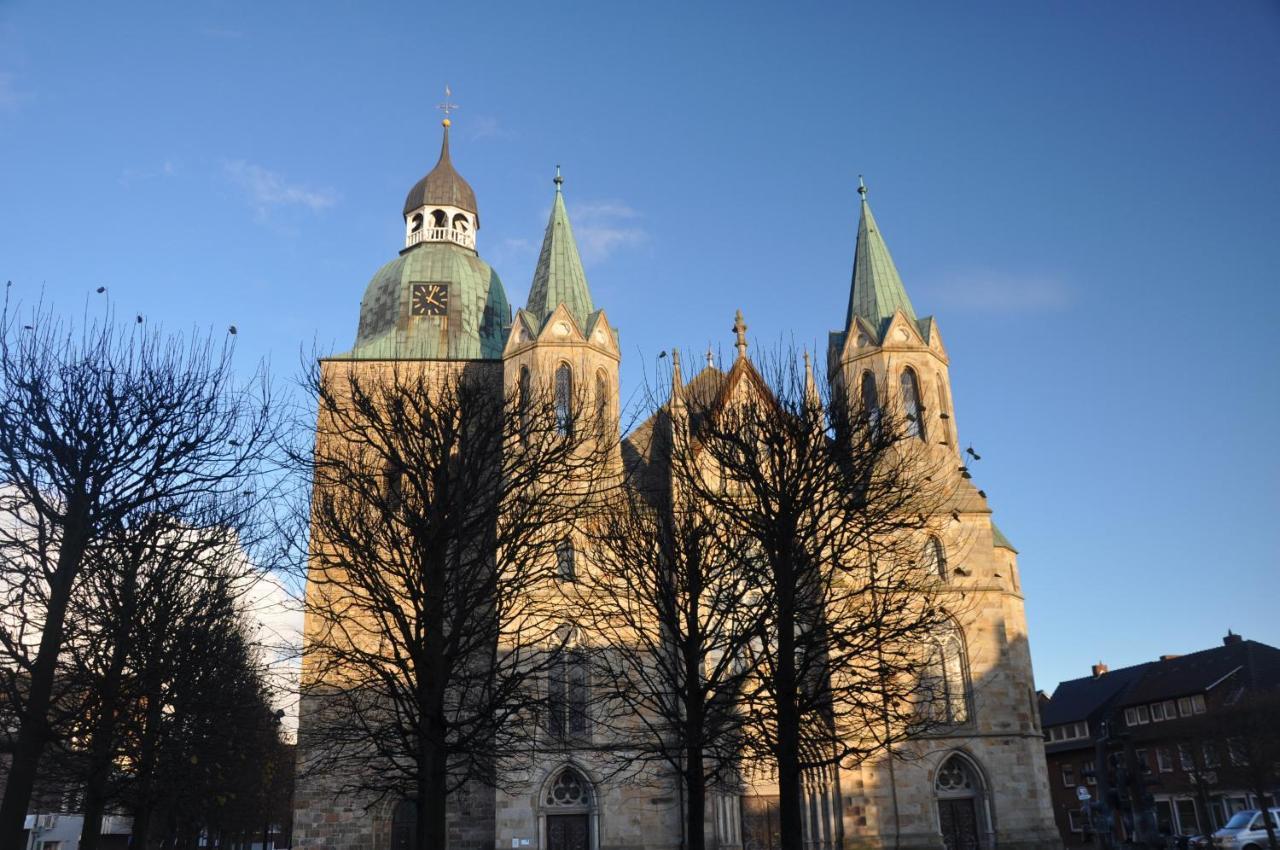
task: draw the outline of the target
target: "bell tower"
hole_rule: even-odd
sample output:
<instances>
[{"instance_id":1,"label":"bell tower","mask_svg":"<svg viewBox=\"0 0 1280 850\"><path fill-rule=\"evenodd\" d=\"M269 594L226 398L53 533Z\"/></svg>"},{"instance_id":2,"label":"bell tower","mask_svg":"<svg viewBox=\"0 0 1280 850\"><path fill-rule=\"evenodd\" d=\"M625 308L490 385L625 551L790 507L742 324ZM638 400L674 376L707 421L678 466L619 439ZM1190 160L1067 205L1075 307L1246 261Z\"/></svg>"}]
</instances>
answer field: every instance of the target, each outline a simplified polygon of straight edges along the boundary
<instances>
[{"instance_id":1,"label":"bell tower","mask_svg":"<svg viewBox=\"0 0 1280 850\"><path fill-rule=\"evenodd\" d=\"M867 189L860 177L858 190L861 210L845 330L830 333L828 360L832 388L854 404L869 410L892 409L905 419L908 431L927 444L958 451L954 410L951 403L948 357L933 317L918 318L867 200Z\"/></svg>"},{"instance_id":2,"label":"bell tower","mask_svg":"<svg viewBox=\"0 0 1280 850\"><path fill-rule=\"evenodd\" d=\"M554 389L565 428L591 427L609 442L617 440L620 349L616 330L610 326L604 311L593 303L564 202L563 178L557 165L553 204L526 306L516 312L503 354L505 387L520 390L540 384Z\"/></svg>"}]
</instances>

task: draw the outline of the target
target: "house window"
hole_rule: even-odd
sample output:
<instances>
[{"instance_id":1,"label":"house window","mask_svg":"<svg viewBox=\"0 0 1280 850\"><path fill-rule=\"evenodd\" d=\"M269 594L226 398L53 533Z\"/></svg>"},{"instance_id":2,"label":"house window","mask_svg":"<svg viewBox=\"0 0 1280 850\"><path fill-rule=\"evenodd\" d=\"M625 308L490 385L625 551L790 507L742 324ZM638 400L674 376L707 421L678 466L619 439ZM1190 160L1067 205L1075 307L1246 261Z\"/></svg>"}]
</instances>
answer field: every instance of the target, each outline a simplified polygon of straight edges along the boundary
<instances>
[{"instance_id":1,"label":"house window","mask_svg":"<svg viewBox=\"0 0 1280 850\"><path fill-rule=\"evenodd\" d=\"M556 547L556 560L557 578L564 581L576 581L576 556L572 541L565 539L559 542Z\"/></svg>"},{"instance_id":2,"label":"house window","mask_svg":"<svg viewBox=\"0 0 1280 850\"><path fill-rule=\"evenodd\" d=\"M1142 774L1147 775L1152 773L1147 749L1143 748L1139 748L1134 750L1135 759Z\"/></svg>"},{"instance_id":3,"label":"house window","mask_svg":"<svg viewBox=\"0 0 1280 850\"><path fill-rule=\"evenodd\" d=\"M572 389L572 376L571 367L566 363L561 363L556 369L554 385L556 423L559 433L566 436L572 432L572 405L571 401Z\"/></svg>"},{"instance_id":4,"label":"house window","mask_svg":"<svg viewBox=\"0 0 1280 850\"><path fill-rule=\"evenodd\" d=\"M1091 760L1084 763L1082 771L1086 785L1097 785L1097 780L1094 761Z\"/></svg>"},{"instance_id":5,"label":"house window","mask_svg":"<svg viewBox=\"0 0 1280 850\"><path fill-rule=\"evenodd\" d=\"M1126 708L1124 714L1126 726L1133 726L1138 725L1136 709L1134 708Z\"/></svg>"},{"instance_id":6,"label":"house window","mask_svg":"<svg viewBox=\"0 0 1280 850\"><path fill-rule=\"evenodd\" d=\"M1242 740L1238 738L1232 738L1227 740L1228 756L1230 763L1234 766L1244 766L1248 764L1247 752Z\"/></svg>"},{"instance_id":7,"label":"house window","mask_svg":"<svg viewBox=\"0 0 1280 850\"><path fill-rule=\"evenodd\" d=\"M1083 833L1085 818L1081 809L1072 809L1067 811L1070 831L1076 833Z\"/></svg>"},{"instance_id":8,"label":"house window","mask_svg":"<svg viewBox=\"0 0 1280 850\"><path fill-rule=\"evenodd\" d=\"M1166 700L1163 704L1164 715L1166 720L1172 720L1177 717L1176 708L1176 702L1173 700Z\"/></svg>"},{"instance_id":9,"label":"house window","mask_svg":"<svg viewBox=\"0 0 1280 850\"><path fill-rule=\"evenodd\" d=\"M914 436L923 441L926 440L926 430L923 418L924 412L921 400L918 380L915 371L909 367L903 370L900 379L903 410L906 421L905 431L908 436Z\"/></svg>"},{"instance_id":10,"label":"house window","mask_svg":"<svg viewBox=\"0 0 1280 850\"><path fill-rule=\"evenodd\" d=\"M1202 714L1206 712L1206 707L1204 695L1198 694L1191 697L1192 709L1194 714Z\"/></svg>"},{"instance_id":11,"label":"house window","mask_svg":"<svg viewBox=\"0 0 1280 850\"><path fill-rule=\"evenodd\" d=\"M1193 752L1190 745L1186 743L1179 743L1178 748L1179 759L1181 770L1189 772L1194 771L1195 767Z\"/></svg>"},{"instance_id":12,"label":"house window","mask_svg":"<svg viewBox=\"0 0 1280 850\"><path fill-rule=\"evenodd\" d=\"M1136 706L1137 718L1139 724L1147 724L1150 720L1150 714L1147 706L1145 705Z\"/></svg>"},{"instance_id":13,"label":"house window","mask_svg":"<svg viewBox=\"0 0 1280 850\"><path fill-rule=\"evenodd\" d=\"M1157 722L1165 720L1164 707L1162 703L1155 703L1150 706L1151 720Z\"/></svg>"},{"instance_id":14,"label":"house window","mask_svg":"<svg viewBox=\"0 0 1280 850\"><path fill-rule=\"evenodd\" d=\"M1185 717L1191 716L1192 712L1192 708L1191 699L1188 697L1184 697L1177 700L1178 711L1180 716Z\"/></svg>"},{"instance_id":15,"label":"house window","mask_svg":"<svg viewBox=\"0 0 1280 850\"><path fill-rule=\"evenodd\" d=\"M1175 801L1175 805L1180 833L1186 835L1201 833L1195 800L1183 798Z\"/></svg>"},{"instance_id":16,"label":"house window","mask_svg":"<svg viewBox=\"0 0 1280 850\"><path fill-rule=\"evenodd\" d=\"M1215 768L1221 765L1216 745L1211 742L1205 742L1202 746L1203 761L1205 768Z\"/></svg>"},{"instance_id":17,"label":"house window","mask_svg":"<svg viewBox=\"0 0 1280 850\"><path fill-rule=\"evenodd\" d=\"M1158 747L1156 750L1158 771L1162 773L1173 772L1173 766L1171 752L1168 747Z\"/></svg>"},{"instance_id":18,"label":"house window","mask_svg":"<svg viewBox=\"0 0 1280 850\"><path fill-rule=\"evenodd\" d=\"M1065 787L1074 787L1076 784L1075 770L1073 764L1063 764L1061 767L1062 782Z\"/></svg>"}]
</instances>

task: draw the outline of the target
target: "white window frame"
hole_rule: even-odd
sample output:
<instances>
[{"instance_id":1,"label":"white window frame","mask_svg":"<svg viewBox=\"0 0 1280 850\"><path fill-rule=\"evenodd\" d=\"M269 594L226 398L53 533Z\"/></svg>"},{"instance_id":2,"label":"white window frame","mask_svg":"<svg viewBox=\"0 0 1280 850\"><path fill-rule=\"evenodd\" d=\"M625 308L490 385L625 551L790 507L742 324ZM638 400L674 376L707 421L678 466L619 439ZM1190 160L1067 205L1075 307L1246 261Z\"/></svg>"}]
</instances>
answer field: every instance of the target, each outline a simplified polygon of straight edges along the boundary
<instances>
[{"instance_id":1,"label":"white window frame","mask_svg":"<svg viewBox=\"0 0 1280 850\"><path fill-rule=\"evenodd\" d=\"M1196 694L1191 697L1193 712L1195 714L1202 714L1206 712L1206 704L1204 694Z\"/></svg>"},{"instance_id":2,"label":"white window frame","mask_svg":"<svg viewBox=\"0 0 1280 850\"><path fill-rule=\"evenodd\" d=\"M1160 722L1165 720L1164 709L1162 703L1153 703L1150 707L1151 718L1153 722Z\"/></svg>"},{"instance_id":3,"label":"white window frame","mask_svg":"<svg viewBox=\"0 0 1280 850\"><path fill-rule=\"evenodd\" d=\"M1157 764L1158 772L1163 773L1170 773L1174 771L1172 754L1168 746L1156 747Z\"/></svg>"},{"instance_id":4,"label":"white window frame","mask_svg":"<svg viewBox=\"0 0 1280 850\"><path fill-rule=\"evenodd\" d=\"M1131 707L1125 709L1124 712L1125 722L1127 726L1134 726L1138 725L1136 708Z\"/></svg>"},{"instance_id":5,"label":"white window frame","mask_svg":"<svg viewBox=\"0 0 1280 850\"><path fill-rule=\"evenodd\" d=\"M1086 785L1096 785L1097 781L1095 765L1094 761L1090 760L1084 763L1082 771Z\"/></svg>"},{"instance_id":6,"label":"white window frame","mask_svg":"<svg viewBox=\"0 0 1280 850\"><path fill-rule=\"evenodd\" d=\"M1191 699L1188 697L1182 697L1177 700L1178 713L1180 717L1189 717L1192 713Z\"/></svg>"},{"instance_id":7,"label":"white window frame","mask_svg":"<svg viewBox=\"0 0 1280 850\"><path fill-rule=\"evenodd\" d=\"M1136 707L1139 724L1146 724L1150 722L1150 713L1147 705L1140 705Z\"/></svg>"},{"instance_id":8,"label":"white window frame","mask_svg":"<svg viewBox=\"0 0 1280 850\"><path fill-rule=\"evenodd\" d=\"M1084 829L1084 812L1080 809L1070 809L1067 811L1069 827L1069 830L1074 833L1083 833Z\"/></svg>"},{"instance_id":9,"label":"white window frame","mask_svg":"<svg viewBox=\"0 0 1280 850\"><path fill-rule=\"evenodd\" d=\"M1063 763L1060 768L1062 781L1064 787L1072 788L1076 786L1075 768L1073 764L1069 763Z\"/></svg>"},{"instance_id":10,"label":"white window frame","mask_svg":"<svg viewBox=\"0 0 1280 850\"><path fill-rule=\"evenodd\" d=\"M1191 772L1195 770L1195 763L1193 750L1190 744L1184 742L1177 744L1178 759L1179 765L1184 772Z\"/></svg>"}]
</instances>

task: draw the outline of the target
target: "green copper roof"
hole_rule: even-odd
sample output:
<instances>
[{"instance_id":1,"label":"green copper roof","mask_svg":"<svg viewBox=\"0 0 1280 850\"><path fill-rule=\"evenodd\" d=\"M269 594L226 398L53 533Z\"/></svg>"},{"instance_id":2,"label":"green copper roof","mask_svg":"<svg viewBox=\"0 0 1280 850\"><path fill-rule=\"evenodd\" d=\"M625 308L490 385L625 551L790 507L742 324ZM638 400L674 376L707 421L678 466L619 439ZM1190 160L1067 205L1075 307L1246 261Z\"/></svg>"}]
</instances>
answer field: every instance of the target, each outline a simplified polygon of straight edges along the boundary
<instances>
[{"instance_id":1,"label":"green copper roof","mask_svg":"<svg viewBox=\"0 0 1280 850\"><path fill-rule=\"evenodd\" d=\"M497 273L471 251L451 243L419 243L379 269L368 286L361 303L360 320L355 348L340 357L356 359L444 359L455 360L496 359L501 357L511 316L505 291ZM412 315L411 304L414 283L443 285L447 290L447 310L442 316Z\"/></svg>"},{"instance_id":2,"label":"green copper roof","mask_svg":"<svg viewBox=\"0 0 1280 850\"><path fill-rule=\"evenodd\" d=\"M539 323L545 322L558 305L563 303L574 317L582 331L586 331L588 319L594 308L584 271L560 190L561 179L557 173L555 198L532 283L526 310L537 317Z\"/></svg>"},{"instance_id":3,"label":"green copper roof","mask_svg":"<svg viewBox=\"0 0 1280 850\"><path fill-rule=\"evenodd\" d=\"M993 536L993 544L995 548L1004 548L1017 553L1016 549L993 521L991 525Z\"/></svg>"},{"instance_id":4,"label":"green copper roof","mask_svg":"<svg viewBox=\"0 0 1280 850\"><path fill-rule=\"evenodd\" d=\"M916 315L865 196L865 189L859 189L862 195L861 218L857 239L851 292L845 328L851 329L854 316L860 316L867 320L882 335L888 322L899 308L911 319L915 321Z\"/></svg>"}]
</instances>

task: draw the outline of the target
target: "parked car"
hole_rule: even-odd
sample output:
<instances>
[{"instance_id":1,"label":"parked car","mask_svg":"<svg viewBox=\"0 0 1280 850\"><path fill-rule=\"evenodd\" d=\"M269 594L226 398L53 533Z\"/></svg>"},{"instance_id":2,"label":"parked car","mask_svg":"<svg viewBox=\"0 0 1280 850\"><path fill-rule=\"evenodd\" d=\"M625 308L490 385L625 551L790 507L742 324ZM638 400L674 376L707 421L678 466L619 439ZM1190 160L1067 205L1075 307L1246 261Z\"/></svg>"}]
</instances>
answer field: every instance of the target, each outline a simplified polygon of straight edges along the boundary
<instances>
[{"instance_id":1,"label":"parked car","mask_svg":"<svg viewBox=\"0 0 1280 850\"><path fill-rule=\"evenodd\" d=\"M1216 845L1225 850L1265 850L1269 847L1267 833L1260 810L1242 810L1234 814L1223 827L1213 834ZM1280 835L1280 808L1270 808L1269 812L1272 826Z\"/></svg>"}]
</instances>

